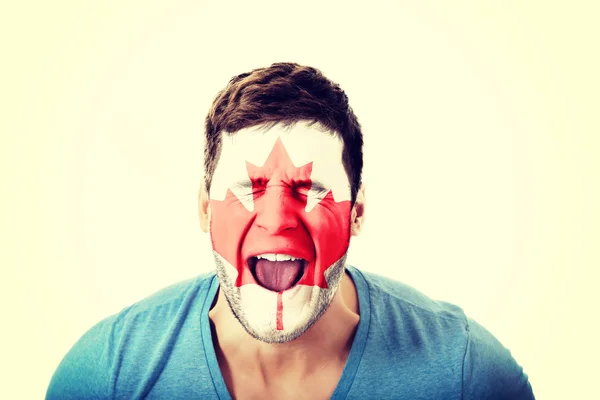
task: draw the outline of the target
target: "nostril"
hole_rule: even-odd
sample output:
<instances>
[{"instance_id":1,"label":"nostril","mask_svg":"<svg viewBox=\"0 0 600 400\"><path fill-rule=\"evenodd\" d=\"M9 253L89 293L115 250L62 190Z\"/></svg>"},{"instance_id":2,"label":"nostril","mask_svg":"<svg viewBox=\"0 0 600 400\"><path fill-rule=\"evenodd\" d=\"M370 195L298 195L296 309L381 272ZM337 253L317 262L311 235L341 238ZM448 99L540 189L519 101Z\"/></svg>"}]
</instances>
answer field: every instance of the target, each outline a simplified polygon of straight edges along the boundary
<instances>
[{"instance_id":1,"label":"nostril","mask_svg":"<svg viewBox=\"0 0 600 400\"><path fill-rule=\"evenodd\" d=\"M265 230L271 234L276 235L286 230L293 229L299 226L298 219L294 216L290 216L273 214L271 215L262 215L256 218L256 222L257 226Z\"/></svg>"}]
</instances>

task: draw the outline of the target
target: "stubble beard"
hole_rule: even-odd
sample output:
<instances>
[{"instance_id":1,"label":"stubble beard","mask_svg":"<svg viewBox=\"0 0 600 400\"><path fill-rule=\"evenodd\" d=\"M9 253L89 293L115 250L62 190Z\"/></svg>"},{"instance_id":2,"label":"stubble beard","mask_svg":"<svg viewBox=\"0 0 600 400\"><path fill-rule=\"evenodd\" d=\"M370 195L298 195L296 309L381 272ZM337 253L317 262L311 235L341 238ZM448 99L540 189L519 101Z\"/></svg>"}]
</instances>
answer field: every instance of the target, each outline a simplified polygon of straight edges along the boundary
<instances>
[{"instance_id":1,"label":"stubble beard","mask_svg":"<svg viewBox=\"0 0 600 400\"><path fill-rule=\"evenodd\" d=\"M216 272L220 284L220 288L223 292L227 302L235 317L249 335L260 341L271 344L277 344L286 343L295 340L308 330L325 312L331 303L338 289L345 272L345 264L347 256L347 252L324 272L325 280L327 283L327 288L325 289L314 286L307 307L310 307L308 319L294 328L288 331L282 331L261 333L251 325L246 317L245 311L242 305L240 288L235 286L235 279L231 279L227 272L226 261L217 253L213 250L216 267Z\"/></svg>"}]
</instances>

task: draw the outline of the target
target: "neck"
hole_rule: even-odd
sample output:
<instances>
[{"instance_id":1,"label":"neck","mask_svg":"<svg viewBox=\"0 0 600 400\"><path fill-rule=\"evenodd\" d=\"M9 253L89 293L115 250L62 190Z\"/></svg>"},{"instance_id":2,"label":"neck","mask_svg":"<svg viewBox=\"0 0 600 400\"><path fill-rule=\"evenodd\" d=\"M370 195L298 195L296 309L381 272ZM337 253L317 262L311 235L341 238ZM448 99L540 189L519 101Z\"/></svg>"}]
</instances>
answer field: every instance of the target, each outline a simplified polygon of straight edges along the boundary
<instances>
[{"instance_id":1,"label":"neck","mask_svg":"<svg viewBox=\"0 0 600 400\"><path fill-rule=\"evenodd\" d=\"M268 344L252 338L235 318L227 303L223 293L220 289L216 302L209 313L209 317L213 325L213 342L221 367L235 366L235 368L246 366L261 373L263 378L286 375L291 375L300 379L315 373L315 371L331 364L344 364L348 356L359 320L358 298L354 284L348 274L346 273L329 307L317 322L298 338L290 342L281 344Z\"/></svg>"}]
</instances>

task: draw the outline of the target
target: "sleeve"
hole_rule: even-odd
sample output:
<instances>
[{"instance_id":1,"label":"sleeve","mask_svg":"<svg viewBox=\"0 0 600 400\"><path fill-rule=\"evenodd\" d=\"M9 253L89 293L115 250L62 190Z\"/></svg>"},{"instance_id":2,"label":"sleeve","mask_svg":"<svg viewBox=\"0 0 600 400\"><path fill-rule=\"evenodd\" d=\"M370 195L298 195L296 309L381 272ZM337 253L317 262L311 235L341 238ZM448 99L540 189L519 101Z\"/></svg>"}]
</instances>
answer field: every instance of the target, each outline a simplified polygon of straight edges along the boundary
<instances>
[{"instance_id":1,"label":"sleeve","mask_svg":"<svg viewBox=\"0 0 600 400\"><path fill-rule=\"evenodd\" d=\"M113 366L112 357L114 318L110 317L94 326L79 339L62 360L53 375L46 393L46 400L63 399L112 399L112 372Z\"/></svg>"},{"instance_id":2,"label":"sleeve","mask_svg":"<svg viewBox=\"0 0 600 400\"><path fill-rule=\"evenodd\" d=\"M535 400L534 395L527 376L511 355L510 351L506 348L488 331L475 321L468 319L468 340L463 365L463 400Z\"/></svg>"}]
</instances>

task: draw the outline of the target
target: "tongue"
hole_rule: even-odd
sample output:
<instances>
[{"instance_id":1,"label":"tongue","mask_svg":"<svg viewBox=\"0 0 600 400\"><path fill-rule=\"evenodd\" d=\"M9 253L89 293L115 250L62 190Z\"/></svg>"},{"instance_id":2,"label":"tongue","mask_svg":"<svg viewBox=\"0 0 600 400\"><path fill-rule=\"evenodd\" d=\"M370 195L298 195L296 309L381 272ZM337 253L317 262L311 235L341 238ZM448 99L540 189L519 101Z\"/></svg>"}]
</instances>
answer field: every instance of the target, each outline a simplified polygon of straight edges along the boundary
<instances>
[{"instance_id":1,"label":"tongue","mask_svg":"<svg viewBox=\"0 0 600 400\"><path fill-rule=\"evenodd\" d=\"M258 259L256 263L256 278L261 285L266 288L273 291L280 292L291 288L299 277L303 270L303 260L287 261L271 261L264 259Z\"/></svg>"}]
</instances>

